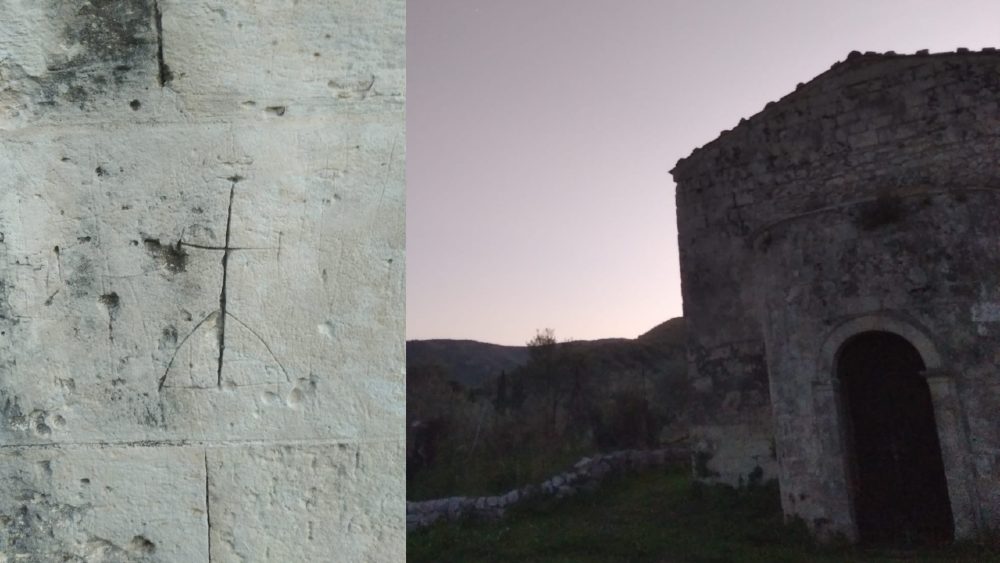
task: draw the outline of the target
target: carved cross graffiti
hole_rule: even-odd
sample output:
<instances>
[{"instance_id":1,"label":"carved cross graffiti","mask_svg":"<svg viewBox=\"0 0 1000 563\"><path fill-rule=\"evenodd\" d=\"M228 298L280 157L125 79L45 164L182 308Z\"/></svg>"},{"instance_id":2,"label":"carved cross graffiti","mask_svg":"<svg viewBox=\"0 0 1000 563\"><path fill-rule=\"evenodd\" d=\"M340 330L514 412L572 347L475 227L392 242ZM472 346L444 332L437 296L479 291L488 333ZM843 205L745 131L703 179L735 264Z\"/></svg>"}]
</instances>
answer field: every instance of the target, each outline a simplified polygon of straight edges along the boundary
<instances>
[{"instance_id":1,"label":"carved cross graffiti","mask_svg":"<svg viewBox=\"0 0 1000 563\"><path fill-rule=\"evenodd\" d=\"M221 252L222 278L218 309L209 314L195 325L192 329L178 344L158 384L158 390L167 387L167 378L178 354L188 340L206 323L214 320L217 335L218 355L216 370L216 387L221 389L226 343L226 325L227 319L233 320L255 337L264 347L283 373L286 381L290 381L287 371L275 355L264 338L248 325L227 311L227 286L229 258L232 252L246 250L264 250L260 248L231 246L231 232L233 203L236 192L236 186L244 177L236 175L226 178L230 183L229 197L224 242L222 246L202 245L183 241L183 234L177 244L178 248L187 247Z\"/></svg>"}]
</instances>

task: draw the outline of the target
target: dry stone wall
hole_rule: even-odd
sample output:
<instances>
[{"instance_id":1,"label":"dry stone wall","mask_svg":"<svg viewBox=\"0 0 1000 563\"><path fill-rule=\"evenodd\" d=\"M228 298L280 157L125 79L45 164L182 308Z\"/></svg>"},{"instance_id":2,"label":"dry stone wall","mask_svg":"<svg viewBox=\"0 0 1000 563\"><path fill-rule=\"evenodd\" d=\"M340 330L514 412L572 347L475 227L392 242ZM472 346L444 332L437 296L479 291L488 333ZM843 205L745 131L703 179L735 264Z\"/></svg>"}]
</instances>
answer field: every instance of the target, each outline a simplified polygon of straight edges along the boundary
<instances>
[{"instance_id":1,"label":"dry stone wall","mask_svg":"<svg viewBox=\"0 0 1000 563\"><path fill-rule=\"evenodd\" d=\"M405 8L403 0L13 0L0 3L0 561L392 561L404 557L403 355Z\"/></svg>"},{"instance_id":2,"label":"dry stone wall","mask_svg":"<svg viewBox=\"0 0 1000 563\"><path fill-rule=\"evenodd\" d=\"M507 511L519 503L543 497L564 498L586 491L593 491L608 477L690 462L690 450L686 447L672 447L653 450L625 450L582 458L569 470L552 477L539 484L513 489L502 495L479 497L455 497L406 503L407 530L416 530L443 521L452 521L468 518L494 520L504 517Z\"/></svg>"}]
</instances>

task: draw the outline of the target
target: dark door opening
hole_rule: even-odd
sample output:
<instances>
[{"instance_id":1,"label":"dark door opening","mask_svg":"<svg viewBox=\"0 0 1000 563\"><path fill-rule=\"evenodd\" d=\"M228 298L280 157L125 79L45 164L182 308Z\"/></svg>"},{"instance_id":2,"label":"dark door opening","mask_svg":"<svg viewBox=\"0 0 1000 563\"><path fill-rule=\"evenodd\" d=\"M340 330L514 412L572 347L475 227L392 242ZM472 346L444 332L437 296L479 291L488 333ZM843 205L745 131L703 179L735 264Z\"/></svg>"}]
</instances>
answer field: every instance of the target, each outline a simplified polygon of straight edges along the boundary
<instances>
[{"instance_id":1,"label":"dark door opening","mask_svg":"<svg viewBox=\"0 0 1000 563\"><path fill-rule=\"evenodd\" d=\"M868 332L857 335L842 346L838 360L838 373L846 404L851 459L855 516L861 541L865 543L934 544L949 542L953 539L953 522L931 398L927 382L919 373L926 368L918 351L902 337L888 332Z\"/></svg>"}]
</instances>

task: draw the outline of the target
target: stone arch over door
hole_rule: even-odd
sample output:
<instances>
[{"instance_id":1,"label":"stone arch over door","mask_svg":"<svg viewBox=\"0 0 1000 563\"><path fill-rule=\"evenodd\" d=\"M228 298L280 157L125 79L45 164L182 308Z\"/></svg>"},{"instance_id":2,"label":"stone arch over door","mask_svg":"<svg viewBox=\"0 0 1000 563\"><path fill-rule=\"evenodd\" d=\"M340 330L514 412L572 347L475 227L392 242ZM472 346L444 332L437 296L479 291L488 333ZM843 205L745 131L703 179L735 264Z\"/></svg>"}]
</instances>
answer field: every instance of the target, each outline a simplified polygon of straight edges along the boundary
<instances>
[{"instance_id":1,"label":"stone arch over door","mask_svg":"<svg viewBox=\"0 0 1000 563\"><path fill-rule=\"evenodd\" d=\"M858 523L855 519L854 502L850 488L851 459L846 390L838 378L838 355L848 342L859 335L874 332L888 333L900 337L916 350L924 367L922 374L929 388L950 503L955 539L971 537L977 529L978 516L974 508L975 493L968 442L964 431L962 408L955 385L954 374L943 363L939 348L926 330L914 322L889 314L876 314L851 319L833 328L823 342L820 352L817 374L819 386L829 388L834 396L831 411L815 413L822 427L831 434L833 447L824 454L835 482L833 488L839 490L840 501L833 504L844 513L837 516L850 523L849 535L855 539L859 538Z\"/></svg>"}]
</instances>

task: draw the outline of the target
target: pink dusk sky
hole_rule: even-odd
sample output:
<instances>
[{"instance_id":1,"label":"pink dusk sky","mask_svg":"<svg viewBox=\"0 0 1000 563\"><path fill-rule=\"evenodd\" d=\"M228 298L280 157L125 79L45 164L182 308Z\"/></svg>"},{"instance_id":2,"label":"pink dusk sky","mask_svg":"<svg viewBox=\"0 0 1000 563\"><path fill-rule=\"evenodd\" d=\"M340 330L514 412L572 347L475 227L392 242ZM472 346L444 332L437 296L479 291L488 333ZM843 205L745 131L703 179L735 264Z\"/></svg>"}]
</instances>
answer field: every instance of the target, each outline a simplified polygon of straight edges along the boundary
<instances>
[{"instance_id":1,"label":"pink dusk sky","mask_svg":"<svg viewBox=\"0 0 1000 563\"><path fill-rule=\"evenodd\" d=\"M665 320L682 314L673 187L669 171L680 158L825 70L853 50L906 53L1000 46L1000 2L923 0L616 0L410 0L407 4L407 339L458 338L521 345L542 328L551 327L559 340L634 337Z\"/></svg>"}]
</instances>

